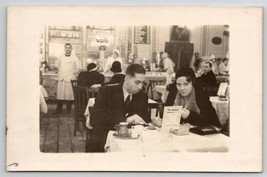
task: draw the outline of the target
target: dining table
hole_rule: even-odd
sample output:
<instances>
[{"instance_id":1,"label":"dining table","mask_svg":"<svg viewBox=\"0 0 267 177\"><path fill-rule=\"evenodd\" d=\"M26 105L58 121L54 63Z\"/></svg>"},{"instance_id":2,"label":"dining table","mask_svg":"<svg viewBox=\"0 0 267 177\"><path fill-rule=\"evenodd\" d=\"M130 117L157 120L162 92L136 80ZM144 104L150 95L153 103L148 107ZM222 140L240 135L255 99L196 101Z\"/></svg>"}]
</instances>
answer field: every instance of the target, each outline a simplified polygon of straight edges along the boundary
<instances>
[{"instance_id":1,"label":"dining table","mask_svg":"<svg viewBox=\"0 0 267 177\"><path fill-rule=\"evenodd\" d=\"M105 152L139 152L143 153L158 152L228 152L229 148L229 137L221 133L219 133L208 135L199 135L191 132L187 135L177 135L170 133L167 129L163 128L158 128L155 130L151 130L144 127L142 132L140 136L136 138L121 138L115 135L116 131L109 131L107 137L105 147Z\"/></svg>"}]
</instances>

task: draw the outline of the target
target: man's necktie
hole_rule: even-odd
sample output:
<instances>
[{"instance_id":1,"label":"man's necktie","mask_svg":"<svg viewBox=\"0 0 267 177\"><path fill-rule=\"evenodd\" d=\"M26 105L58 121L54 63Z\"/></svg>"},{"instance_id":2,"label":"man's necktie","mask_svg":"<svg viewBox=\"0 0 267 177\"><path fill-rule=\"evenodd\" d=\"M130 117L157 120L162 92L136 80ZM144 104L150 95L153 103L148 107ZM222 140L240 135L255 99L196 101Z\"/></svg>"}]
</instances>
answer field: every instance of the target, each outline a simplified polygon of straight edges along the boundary
<instances>
[{"instance_id":1,"label":"man's necktie","mask_svg":"<svg viewBox=\"0 0 267 177\"><path fill-rule=\"evenodd\" d=\"M126 114L127 113L131 112L130 111L130 101L131 103L130 95L128 95L125 101Z\"/></svg>"}]
</instances>

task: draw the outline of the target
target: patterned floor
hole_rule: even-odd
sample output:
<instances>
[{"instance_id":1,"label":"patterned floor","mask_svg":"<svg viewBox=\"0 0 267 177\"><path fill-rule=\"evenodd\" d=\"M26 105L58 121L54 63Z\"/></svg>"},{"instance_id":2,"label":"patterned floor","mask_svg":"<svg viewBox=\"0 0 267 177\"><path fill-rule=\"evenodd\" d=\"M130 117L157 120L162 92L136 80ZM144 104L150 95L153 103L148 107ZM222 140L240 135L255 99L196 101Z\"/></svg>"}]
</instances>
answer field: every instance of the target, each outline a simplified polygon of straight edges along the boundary
<instances>
[{"instance_id":1,"label":"patterned floor","mask_svg":"<svg viewBox=\"0 0 267 177\"><path fill-rule=\"evenodd\" d=\"M63 152L61 153L76 152L85 152L85 140L86 132L82 125L80 123L80 128L81 129L76 132L76 137L74 137L74 125L73 108L71 112L72 113L67 113L64 109L62 114L56 115L51 114L55 112L56 106L55 104L50 104L49 103L48 108L49 109L48 114L40 116L40 151L43 152L52 153L56 153Z\"/></svg>"}]
</instances>

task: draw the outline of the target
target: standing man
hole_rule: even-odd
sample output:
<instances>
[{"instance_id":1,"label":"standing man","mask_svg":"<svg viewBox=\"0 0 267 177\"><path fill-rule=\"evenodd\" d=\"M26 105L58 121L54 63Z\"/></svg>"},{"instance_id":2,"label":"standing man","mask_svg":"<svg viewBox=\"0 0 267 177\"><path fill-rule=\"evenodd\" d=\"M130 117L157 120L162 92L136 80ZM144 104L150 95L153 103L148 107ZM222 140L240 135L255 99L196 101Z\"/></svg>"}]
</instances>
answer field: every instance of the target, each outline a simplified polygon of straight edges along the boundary
<instances>
[{"instance_id":1,"label":"standing man","mask_svg":"<svg viewBox=\"0 0 267 177\"><path fill-rule=\"evenodd\" d=\"M164 52L163 54L162 52L161 58L163 62L163 71L164 71L170 74L174 73L174 70L175 64L169 57L168 53Z\"/></svg>"},{"instance_id":2,"label":"standing man","mask_svg":"<svg viewBox=\"0 0 267 177\"><path fill-rule=\"evenodd\" d=\"M57 107L56 114L58 114L62 112L63 101L64 102L66 102L67 106L67 111L70 112L71 110L71 106L74 99L73 90L72 91L71 80L76 80L76 75L79 71L81 69L81 65L79 59L73 54L72 53L72 46L70 43L66 43L65 46L65 54L61 55L58 59L57 65L58 71L58 77L57 98Z\"/></svg>"},{"instance_id":3,"label":"standing man","mask_svg":"<svg viewBox=\"0 0 267 177\"><path fill-rule=\"evenodd\" d=\"M148 98L146 94L142 90L145 80L145 69L139 64L133 64L127 67L125 79L124 82L116 85L102 87L99 91L95 100L95 103L90 113L92 128L93 126L91 137L87 143L86 152L104 152L104 147L109 130L114 130L114 126L122 122L126 122L130 124L142 124L151 122L148 111Z\"/></svg>"}]
</instances>

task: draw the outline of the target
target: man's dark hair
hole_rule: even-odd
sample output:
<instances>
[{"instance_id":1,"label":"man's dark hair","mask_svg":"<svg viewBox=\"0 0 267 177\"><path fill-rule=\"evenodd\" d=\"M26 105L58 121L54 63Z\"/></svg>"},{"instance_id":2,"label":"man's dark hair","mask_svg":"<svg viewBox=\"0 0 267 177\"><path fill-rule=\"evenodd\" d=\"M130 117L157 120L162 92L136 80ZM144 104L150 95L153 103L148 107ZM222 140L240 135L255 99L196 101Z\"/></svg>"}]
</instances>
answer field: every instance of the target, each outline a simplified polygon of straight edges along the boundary
<instances>
[{"instance_id":1,"label":"man's dark hair","mask_svg":"<svg viewBox=\"0 0 267 177\"><path fill-rule=\"evenodd\" d=\"M145 74L146 71L145 70L142 65L138 64L132 64L128 66L126 70L126 74L131 75L133 77L134 77L136 73L141 74Z\"/></svg>"},{"instance_id":2,"label":"man's dark hair","mask_svg":"<svg viewBox=\"0 0 267 177\"><path fill-rule=\"evenodd\" d=\"M69 43L67 43L64 45L65 47L69 45L70 46L72 47L73 46Z\"/></svg>"},{"instance_id":3,"label":"man's dark hair","mask_svg":"<svg viewBox=\"0 0 267 177\"><path fill-rule=\"evenodd\" d=\"M212 67L212 63L210 62L206 62L206 64L209 64L210 69Z\"/></svg>"},{"instance_id":4,"label":"man's dark hair","mask_svg":"<svg viewBox=\"0 0 267 177\"><path fill-rule=\"evenodd\" d=\"M221 61L225 62L224 61L228 60L228 58L225 58Z\"/></svg>"}]
</instances>

